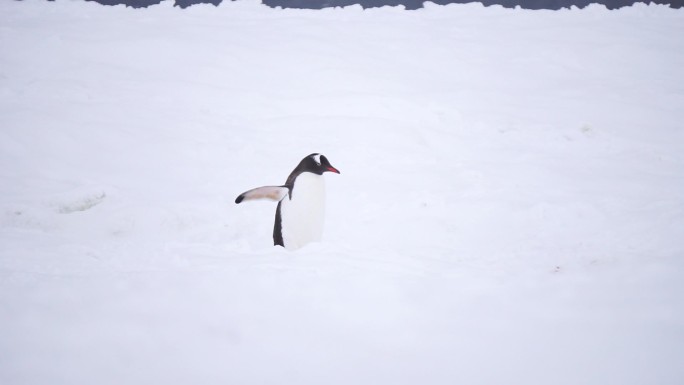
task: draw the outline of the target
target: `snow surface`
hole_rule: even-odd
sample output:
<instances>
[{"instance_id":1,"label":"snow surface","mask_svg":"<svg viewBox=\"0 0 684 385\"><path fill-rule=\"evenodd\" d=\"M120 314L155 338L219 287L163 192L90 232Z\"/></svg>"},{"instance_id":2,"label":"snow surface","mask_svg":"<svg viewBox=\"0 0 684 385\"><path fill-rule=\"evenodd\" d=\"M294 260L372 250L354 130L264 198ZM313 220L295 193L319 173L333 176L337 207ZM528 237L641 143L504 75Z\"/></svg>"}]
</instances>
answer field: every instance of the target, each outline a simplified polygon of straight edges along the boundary
<instances>
[{"instance_id":1,"label":"snow surface","mask_svg":"<svg viewBox=\"0 0 684 385\"><path fill-rule=\"evenodd\" d=\"M82 2L0 1L0 384L684 384L684 70L684 11L650 4L608 12L604 7L538 12L471 5L435 6L407 13L402 8L299 10L272 9L250 0L178 10L168 2L141 10ZM343 174L329 177L325 239L294 253L270 246L274 203L233 204L236 195L254 186L282 183L303 155L323 152Z\"/></svg>"}]
</instances>

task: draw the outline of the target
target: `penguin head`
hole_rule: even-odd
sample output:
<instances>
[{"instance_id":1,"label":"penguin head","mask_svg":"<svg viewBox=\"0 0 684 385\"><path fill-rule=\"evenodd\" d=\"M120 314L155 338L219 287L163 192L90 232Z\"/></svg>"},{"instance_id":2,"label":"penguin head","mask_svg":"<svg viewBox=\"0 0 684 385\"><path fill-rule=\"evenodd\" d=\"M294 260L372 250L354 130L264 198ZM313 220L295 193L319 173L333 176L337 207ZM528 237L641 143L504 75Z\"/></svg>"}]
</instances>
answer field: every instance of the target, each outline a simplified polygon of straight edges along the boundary
<instances>
[{"instance_id":1,"label":"penguin head","mask_svg":"<svg viewBox=\"0 0 684 385\"><path fill-rule=\"evenodd\" d=\"M310 172L319 175L321 175L326 172L331 172L339 174L341 172L331 165L327 158L323 155L318 153L314 153L306 157L300 162L300 166L303 172Z\"/></svg>"}]
</instances>

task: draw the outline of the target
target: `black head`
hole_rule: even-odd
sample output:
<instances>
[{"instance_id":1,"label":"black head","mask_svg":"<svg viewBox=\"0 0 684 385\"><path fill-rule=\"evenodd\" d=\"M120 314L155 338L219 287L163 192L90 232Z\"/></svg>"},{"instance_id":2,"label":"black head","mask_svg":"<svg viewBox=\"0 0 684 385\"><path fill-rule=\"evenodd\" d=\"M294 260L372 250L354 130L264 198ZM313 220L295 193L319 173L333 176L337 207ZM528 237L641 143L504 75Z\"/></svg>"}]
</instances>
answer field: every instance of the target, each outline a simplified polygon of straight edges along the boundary
<instances>
[{"instance_id":1,"label":"black head","mask_svg":"<svg viewBox=\"0 0 684 385\"><path fill-rule=\"evenodd\" d=\"M317 153L314 153L304 158L300 163L297 168L302 172L310 172L319 175L321 175L326 172L332 172L340 174L339 170L332 166L328 160L325 156Z\"/></svg>"},{"instance_id":2,"label":"black head","mask_svg":"<svg viewBox=\"0 0 684 385\"><path fill-rule=\"evenodd\" d=\"M317 153L309 155L300 161L300 162L287 179L286 185L292 186L296 177L302 173L307 172L313 173L319 175L321 175L326 172L331 172L340 174L339 170L332 166L325 156Z\"/></svg>"}]
</instances>

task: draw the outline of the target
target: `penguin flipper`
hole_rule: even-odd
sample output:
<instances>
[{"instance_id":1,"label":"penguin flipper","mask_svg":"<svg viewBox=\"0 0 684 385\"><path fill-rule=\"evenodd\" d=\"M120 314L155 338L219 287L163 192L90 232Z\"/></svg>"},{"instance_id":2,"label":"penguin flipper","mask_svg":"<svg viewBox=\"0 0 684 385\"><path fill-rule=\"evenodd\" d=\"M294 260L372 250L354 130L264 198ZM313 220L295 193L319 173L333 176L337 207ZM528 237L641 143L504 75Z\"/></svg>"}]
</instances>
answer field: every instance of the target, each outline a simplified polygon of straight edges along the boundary
<instances>
[{"instance_id":1,"label":"penguin flipper","mask_svg":"<svg viewBox=\"0 0 684 385\"><path fill-rule=\"evenodd\" d=\"M266 199L274 201L280 201L288 194L289 190L286 186L265 186L252 189L247 191L241 194L236 198L235 203L238 204L243 201L252 200Z\"/></svg>"}]
</instances>

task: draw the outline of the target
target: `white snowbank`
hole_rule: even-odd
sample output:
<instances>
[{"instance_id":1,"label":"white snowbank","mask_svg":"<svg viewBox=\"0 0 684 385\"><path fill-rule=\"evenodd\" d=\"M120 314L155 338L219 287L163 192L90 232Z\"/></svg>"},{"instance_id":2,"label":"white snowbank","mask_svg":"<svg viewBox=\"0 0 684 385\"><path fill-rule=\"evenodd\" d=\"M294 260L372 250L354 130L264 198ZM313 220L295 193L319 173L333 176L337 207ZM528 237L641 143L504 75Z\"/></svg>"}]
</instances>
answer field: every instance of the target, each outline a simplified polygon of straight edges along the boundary
<instances>
[{"instance_id":1,"label":"white snowbank","mask_svg":"<svg viewBox=\"0 0 684 385\"><path fill-rule=\"evenodd\" d=\"M684 11L650 4L610 12L603 7L547 12L485 8L478 4L434 6L411 12L394 9L277 10L250 0L179 9L167 2L141 10L75 1L46 1L0 2L0 384L228 383L233 384L680 384L684 380L683 357L684 154ZM322 151L343 174L328 179L328 212L325 240L293 254L270 246L274 204L233 205L234 196L253 186L281 183L302 156Z\"/></svg>"}]
</instances>

